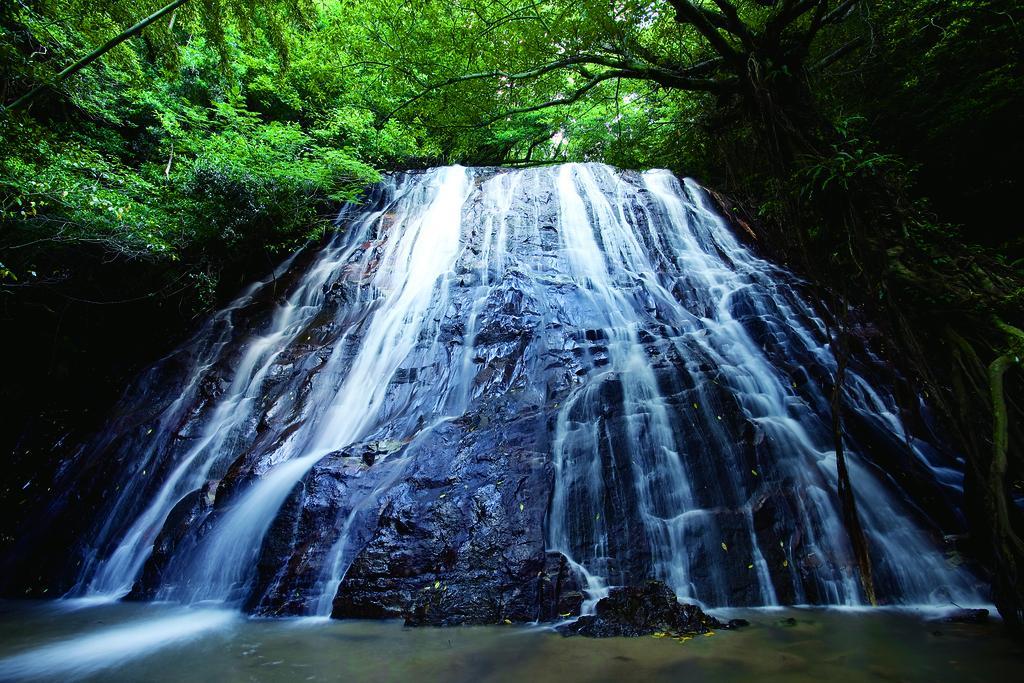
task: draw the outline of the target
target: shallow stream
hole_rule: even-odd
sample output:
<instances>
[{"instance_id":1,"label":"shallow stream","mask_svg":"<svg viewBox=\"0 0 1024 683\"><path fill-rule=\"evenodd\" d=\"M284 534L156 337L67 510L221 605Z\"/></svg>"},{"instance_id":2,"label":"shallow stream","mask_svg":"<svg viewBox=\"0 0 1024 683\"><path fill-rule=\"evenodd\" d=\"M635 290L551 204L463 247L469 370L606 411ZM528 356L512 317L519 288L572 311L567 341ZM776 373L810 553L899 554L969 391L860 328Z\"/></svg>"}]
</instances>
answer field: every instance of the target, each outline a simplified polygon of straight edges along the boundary
<instances>
[{"instance_id":1,"label":"shallow stream","mask_svg":"<svg viewBox=\"0 0 1024 683\"><path fill-rule=\"evenodd\" d=\"M1005 637L1000 624L952 624L929 621L929 614L882 611L819 609L732 610L720 616L742 616L752 623L748 628L680 641L667 637L595 639L564 638L544 627L505 626L501 627L407 628L399 621L332 620L308 618L273 620L246 618L233 611L131 603L94 604L67 602L0 602L0 680L183 681L237 682L246 681L502 681L532 683L579 681L795 682L806 681L1014 681L1024 666L1024 646Z\"/></svg>"}]
</instances>

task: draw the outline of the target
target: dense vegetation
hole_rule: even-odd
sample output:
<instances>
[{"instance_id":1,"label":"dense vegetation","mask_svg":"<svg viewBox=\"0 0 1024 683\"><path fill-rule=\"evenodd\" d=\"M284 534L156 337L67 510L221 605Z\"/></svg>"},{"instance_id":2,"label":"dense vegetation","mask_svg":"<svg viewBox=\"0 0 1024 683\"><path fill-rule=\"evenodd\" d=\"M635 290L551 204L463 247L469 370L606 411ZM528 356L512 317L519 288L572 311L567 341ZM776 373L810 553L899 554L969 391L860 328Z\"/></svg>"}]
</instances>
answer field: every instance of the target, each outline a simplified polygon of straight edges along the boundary
<instances>
[{"instance_id":1,"label":"dense vegetation","mask_svg":"<svg viewBox=\"0 0 1024 683\"><path fill-rule=\"evenodd\" d=\"M1013 200L1020 188L1024 99L1024 8L1012 0L658 0L453 0L448 2L385 0L194 0L184 2L77 72L62 78L65 68L162 6L148 1L16 0L0 8L2 101L11 106L0 118L0 290L9 365L0 380L12 426L37 419L18 451L23 467L35 457L26 450L88 422L72 415L86 406L102 410L129 369L160 354L195 316L268 267L276 255L324 232L339 201L352 198L382 170L439 163L528 165L566 160L598 160L634 169L658 166L697 176L722 193L723 209L750 230L761 248L815 282L835 309L837 350L865 342L880 348L944 414L946 428L967 456L974 552L994 574L997 601L1010 622L1019 622L1024 598L1024 528L1016 501L1024 496L1020 373L1024 248ZM855 489L843 498L853 539L857 539ZM837 444L841 453L841 414L836 405ZM876 332L854 321L876 320Z\"/></svg>"}]
</instances>

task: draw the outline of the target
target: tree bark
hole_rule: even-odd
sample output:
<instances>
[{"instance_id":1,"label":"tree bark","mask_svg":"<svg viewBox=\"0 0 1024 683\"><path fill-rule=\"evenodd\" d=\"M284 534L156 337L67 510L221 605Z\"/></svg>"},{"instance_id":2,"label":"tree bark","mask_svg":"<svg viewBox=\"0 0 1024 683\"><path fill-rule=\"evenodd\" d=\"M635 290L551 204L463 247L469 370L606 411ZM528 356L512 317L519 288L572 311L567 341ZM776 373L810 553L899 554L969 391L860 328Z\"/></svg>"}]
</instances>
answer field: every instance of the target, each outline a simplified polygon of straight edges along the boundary
<instances>
[{"instance_id":1,"label":"tree bark","mask_svg":"<svg viewBox=\"0 0 1024 683\"><path fill-rule=\"evenodd\" d=\"M837 366L831 399L832 421L837 471L837 490L844 524L850 539L865 596L873 607L878 604L873 581L872 568L867 540L860 522L854 493L850 479L845 456L842 421L842 390L848 358L848 354L845 342L839 340L846 333L841 327L833 338L834 346L833 353L836 359Z\"/></svg>"},{"instance_id":2,"label":"tree bark","mask_svg":"<svg viewBox=\"0 0 1024 683\"><path fill-rule=\"evenodd\" d=\"M1021 594L1022 569L1024 569L1024 543L1016 533L1010 518L1010 504L1007 499L1006 488L1009 436L1007 409L1004 393L1004 374L1019 362L1008 353L998 357L989 365L988 374L993 424L992 457L984 486L983 499L994 527L992 531L992 542L997 568L994 590L996 603L1007 624L1014 629L1020 629L1022 623L1024 598Z\"/></svg>"}]
</instances>

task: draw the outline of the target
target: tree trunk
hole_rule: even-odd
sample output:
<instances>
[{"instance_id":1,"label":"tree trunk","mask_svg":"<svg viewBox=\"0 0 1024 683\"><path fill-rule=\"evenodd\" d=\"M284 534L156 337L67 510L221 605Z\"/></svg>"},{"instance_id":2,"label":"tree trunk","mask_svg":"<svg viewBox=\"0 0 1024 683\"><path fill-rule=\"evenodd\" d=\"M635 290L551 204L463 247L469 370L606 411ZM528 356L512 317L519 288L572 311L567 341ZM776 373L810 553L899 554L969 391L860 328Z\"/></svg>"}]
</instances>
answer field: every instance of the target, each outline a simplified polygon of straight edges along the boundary
<instances>
[{"instance_id":1,"label":"tree trunk","mask_svg":"<svg viewBox=\"0 0 1024 683\"><path fill-rule=\"evenodd\" d=\"M848 358L847 344L840 339L847 333L841 327L833 338L833 354L836 358L837 368L831 397L832 425L836 458L837 476L837 489L843 521L850 539L862 586L866 597L872 606L877 606L877 601L873 579L872 568L867 540L860 522L853 488L850 479L845 455L842 420L842 390Z\"/></svg>"},{"instance_id":2,"label":"tree trunk","mask_svg":"<svg viewBox=\"0 0 1024 683\"><path fill-rule=\"evenodd\" d=\"M995 601L1008 626L1015 630L1020 629L1022 622L1022 606L1024 598L1021 594L1024 564L1024 543L1017 535L1011 522L1006 492L1006 476L1008 461L1008 426L1007 409L1004 394L1004 374L1017 363L1009 353L995 359L988 368L993 424L992 456L982 494L986 509L993 525L991 532L994 560L996 566L994 592Z\"/></svg>"}]
</instances>

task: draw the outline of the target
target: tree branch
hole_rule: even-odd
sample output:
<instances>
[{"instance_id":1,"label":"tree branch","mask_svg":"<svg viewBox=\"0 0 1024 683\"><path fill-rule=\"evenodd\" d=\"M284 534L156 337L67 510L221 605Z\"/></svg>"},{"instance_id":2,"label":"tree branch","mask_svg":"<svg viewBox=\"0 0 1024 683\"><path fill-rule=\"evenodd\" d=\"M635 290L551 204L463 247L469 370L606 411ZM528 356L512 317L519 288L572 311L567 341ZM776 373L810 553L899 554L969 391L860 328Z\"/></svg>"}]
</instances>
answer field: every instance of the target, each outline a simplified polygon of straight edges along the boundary
<instances>
[{"instance_id":1,"label":"tree branch","mask_svg":"<svg viewBox=\"0 0 1024 683\"><path fill-rule=\"evenodd\" d=\"M574 104L595 87L604 81L616 79L649 80L670 87L691 90L717 92L732 86L730 82L705 79L694 79L648 71L627 69L613 69L597 75L581 87L568 95L539 104L510 110L477 124L485 127L512 116L538 111L553 107Z\"/></svg>"},{"instance_id":2,"label":"tree branch","mask_svg":"<svg viewBox=\"0 0 1024 683\"><path fill-rule=\"evenodd\" d=\"M669 0L670 4L676 9L676 21L680 23L687 23L693 25L696 30L707 39L716 52L726 59L733 62L742 62L742 58L715 27L708 18L706 11L698 7L688 0Z\"/></svg>"},{"instance_id":3,"label":"tree branch","mask_svg":"<svg viewBox=\"0 0 1024 683\"><path fill-rule=\"evenodd\" d=\"M539 104L510 110L486 120L478 125L485 127L512 116L541 110L553 107L572 104L580 100L584 95L602 82L616 78L626 77L623 71L617 70L611 70L596 76L580 88L569 95L558 98Z\"/></svg>"},{"instance_id":4,"label":"tree branch","mask_svg":"<svg viewBox=\"0 0 1024 683\"><path fill-rule=\"evenodd\" d=\"M823 69L838 61L852 52L865 44L866 40L862 35L846 43L810 67L811 71Z\"/></svg>"},{"instance_id":5,"label":"tree branch","mask_svg":"<svg viewBox=\"0 0 1024 683\"><path fill-rule=\"evenodd\" d=\"M805 50L809 48L817 34L825 27L842 21L849 17L861 0L845 0L829 12L828 7L830 3L824 2L819 4L811 23L802 40Z\"/></svg>"},{"instance_id":6,"label":"tree branch","mask_svg":"<svg viewBox=\"0 0 1024 683\"><path fill-rule=\"evenodd\" d=\"M386 115L383 120L385 122L407 106L427 95L440 89L463 82L492 78L503 78L509 80L524 80L538 77L562 68L587 64L620 68L626 66L624 62L597 55L579 55L568 58L551 62L523 72L513 73L497 70L463 75L449 78L429 86L401 104Z\"/></svg>"},{"instance_id":7,"label":"tree branch","mask_svg":"<svg viewBox=\"0 0 1024 683\"><path fill-rule=\"evenodd\" d=\"M625 58L615 59L599 55L580 55L545 64L522 72L512 73L497 70L452 77L427 87L392 110L383 118L382 123L386 122L407 106L433 92L458 83L491 78L502 78L513 81L533 79L563 68L574 68L590 80L584 92L590 89L603 80L618 77L636 80L649 80L671 88L709 92L726 92L734 86L733 81L701 78L712 73L724 62L723 58L715 58L701 62L681 70L673 70L653 65L649 67L631 61ZM595 75L584 67L588 65L604 66L615 70ZM544 108L567 102L552 101L538 108ZM484 125L504 118L505 113ZM524 113L517 110L512 113Z\"/></svg>"},{"instance_id":8,"label":"tree branch","mask_svg":"<svg viewBox=\"0 0 1024 683\"><path fill-rule=\"evenodd\" d=\"M755 46L754 38L747 26L739 17L735 6L727 0L714 0L724 17L725 28L739 38L743 43L746 48L752 50Z\"/></svg>"},{"instance_id":9,"label":"tree branch","mask_svg":"<svg viewBox=\"0 0 1024 683\"><path fill-rule=\"evenodd\" d=\"M783 31L799 18L811 10L823 4L827 4L828 0L793 0L784 3L780 10L768 22L765 29L766 35L776 38L781 35Z\"/></svg>"},{"instance_id":10,"label":"tree branch","mask_svg":"<svg viewBox=\"0 0 1024 683\"><path fill-rule=\"evenodd\" d=\"M837 7L825 15L821 23L823 26L841 21L847 18L852 12L857 4L859 4L860 0L846 0L840 3Z\"/></svg>"},{"instance_id":11,"label":"tree branch","mask_svg":"<svg viewBox=\"0 0 1024 683\"><path fill-rule=\"evenodd\" d=\"M14 111L24 106L37 97L47 86L59 83L76 73L116 46L139 33L148 26L187 2L189 0L175 0L124 31L87 55L58 73L51 83L45 82L38 85L6 107L7 111Z\"/></svg>"},{"instance_id":12,"label":"tree branch","mask_svg":"<svg viewBox=\"0 0 1024 683\"><path fill-rule=\"evenodd\" d=\"M634 54L654 67L663 71L689 77L703 76L712 73L718 68L725 64L725 59L721 57L716 57L696 63L680 69L670 61L658 55L638 42L632 42L624 48L629 56Z\"/></svg>"}]
</instances>

